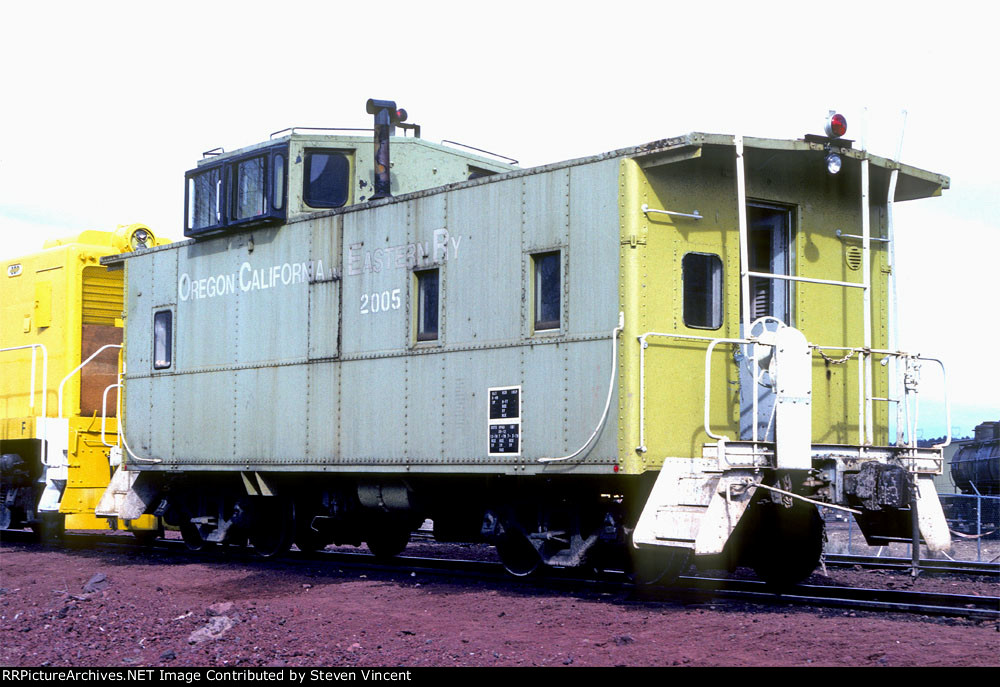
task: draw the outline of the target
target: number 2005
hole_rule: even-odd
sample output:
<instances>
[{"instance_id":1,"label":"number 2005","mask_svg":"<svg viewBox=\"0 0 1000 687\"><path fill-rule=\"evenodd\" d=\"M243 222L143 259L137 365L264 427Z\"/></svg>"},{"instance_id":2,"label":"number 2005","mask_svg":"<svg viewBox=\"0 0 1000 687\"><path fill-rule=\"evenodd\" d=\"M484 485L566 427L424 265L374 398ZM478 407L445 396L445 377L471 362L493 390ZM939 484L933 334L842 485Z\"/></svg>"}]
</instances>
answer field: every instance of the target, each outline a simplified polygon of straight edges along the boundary
<instances>
[{"instance_id":1,"label":"number 2005","mask_svg":"<svg viewBox=\"0 0 1000 687\"><path fill-rule=\"evenodd\" d=\"M387 291L368 293L362 294L360 314L372 314L384 311L395 310L401 308L401 289L398 288L391 291Z\"/></svg>"}]
</instances>

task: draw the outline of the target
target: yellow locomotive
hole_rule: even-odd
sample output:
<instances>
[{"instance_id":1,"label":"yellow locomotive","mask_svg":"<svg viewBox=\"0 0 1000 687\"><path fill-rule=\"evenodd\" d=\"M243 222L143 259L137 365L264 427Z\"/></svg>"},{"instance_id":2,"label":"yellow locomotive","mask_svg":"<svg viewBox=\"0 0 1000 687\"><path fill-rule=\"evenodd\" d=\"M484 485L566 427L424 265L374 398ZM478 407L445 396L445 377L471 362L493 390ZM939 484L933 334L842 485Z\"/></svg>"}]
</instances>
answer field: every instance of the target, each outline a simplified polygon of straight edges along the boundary
<instances>
[{"instance_id":1,"label":"yellow locomotive","mask_svg":"<svg viewBox=\"0 0 1000 687\"><path fill-rule=\"evenodd\" d=\"M75 236L46 242L40 252L4 261L0 278L0 452L0 529L29 526L48 535L58 536L65 528L83 530L108 529L108 519L95 517L95 508L110 480L118 435L117 390L122 332L123 290L122 274L108 271L99 261L104 256L165 244L146 225L132 224L113 231L85 231ZM152 515L113 525L139 533L155 533L158 523Z\"/></svg>"}]
</instances>

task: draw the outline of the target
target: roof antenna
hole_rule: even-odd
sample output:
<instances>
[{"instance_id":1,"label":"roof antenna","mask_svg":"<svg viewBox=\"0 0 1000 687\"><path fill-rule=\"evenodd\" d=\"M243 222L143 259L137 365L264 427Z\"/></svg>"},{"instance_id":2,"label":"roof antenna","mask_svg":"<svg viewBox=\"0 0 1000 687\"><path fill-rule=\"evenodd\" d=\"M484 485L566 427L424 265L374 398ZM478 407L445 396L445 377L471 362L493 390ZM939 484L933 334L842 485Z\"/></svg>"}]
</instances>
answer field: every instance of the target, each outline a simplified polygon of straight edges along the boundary
<instances>
[{"instance_id":1,"label":"roof antenna","mask_svg":"<svg viewBox=\"0 0 1000 687\"><path fill-rule=\"evenodd\" d=\"M908 113L907 109L904 108L902 111L902 122L898 146L895 159L897 163L901 161L901 153L905 131L906 122Z\"/></svg>"}]
</instances>

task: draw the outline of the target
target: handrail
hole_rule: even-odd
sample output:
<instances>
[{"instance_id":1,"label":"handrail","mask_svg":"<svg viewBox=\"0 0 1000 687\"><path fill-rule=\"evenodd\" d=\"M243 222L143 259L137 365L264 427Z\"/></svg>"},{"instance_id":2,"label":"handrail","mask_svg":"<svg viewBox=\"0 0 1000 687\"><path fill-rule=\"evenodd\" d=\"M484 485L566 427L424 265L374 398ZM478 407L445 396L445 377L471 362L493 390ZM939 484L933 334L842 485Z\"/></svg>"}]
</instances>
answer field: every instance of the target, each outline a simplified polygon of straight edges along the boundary
<instances>
[{"instance_id":1,"label":"handrail","mask_svg":"<svg viewBox=\"0 0 1000 687\"><path fill-rule=\"evenodd\" d=\"M696 210L692 213L686 213L673 211L653 209L644 203L641 207L641 211L645 214L653 213L681 217L698 220L704 219L704 216L702 215Z\"/></svg>"},{"instance_id":2,"label":"handrail","mask_svg":"<svg viewBox=\"0 0 1000 687\"><path fill-rule=\"evenodd\" d=\"M47 349L44 344L37 343L0 349L0 353L19 350L32 349L31 373L29 395L29 408L34 408L37 356L37 350L42 349L42 374L41 393L42 397L41 408L42 427L41 438L43 447L42 464L47 466L48 443L47 438L47 423L43 420L47 419L47 392L48 358Z\"/></svg>"},{"instance_id":3,"label":"handrail","mask_svg":"<svg viewBox=\"0 0 1000 687\"><path fill-rule=\"evenodd\" d=\"M119 391L116 398L116 425L117 437L127 454L137 461L157 464L163 461L157 458L146 458L139 456L132 451L128 444L123 429L122 404L122 392ZM116 387L123 391L124 387L122 381L124 374L124 369L118 372L117 384L106 387L102 401L102 442L106 446L113 447L105 442L104 438L106 411L106 396L109 389Z\"/></svg>"},{"instance_id":4,"label":"handrail","mask_svg":"<svg viewBox=\"0 0 1000 687\"><path fill-rule=\"evenodd\" d=\"M101 434L101 441L104 446L112 448L119 444L112 445L105 441L106 425L106 402L108 393L110 389L115 388L121 389L123 386L119 379L118 383L106 387L103 393L102 398ZM120 422L120 418L116 415L116 433L119 443L121 439ZM116 402L117 404L117 395Z\"/></svg>"},{"instance_id":5,"label":"handrail","mask_svg":"<svg viewBox=\"0 0 1000 687\"><path fill-rule=\"evenodd\" d=\"M43 365L41 390L42 398L42 408L41 417L46 417L47 409L47 392L48 357L47 350L44 344L38 343L24 345L4 348L0 349L0 353L19 350L32 349L31 373L29 395L29 408L34 408L34 406L37 359L37 350L41 348L42 354L42 361Z\"/></svg>"},{"instance_id":6,"label":"handrail","mask_svg":"<svg viewBox=\"0 0 1000 687\"><path fill-rule=\"evenodd\" d=\"M100 353L109 348L113 348L122 349L122 345L116 344L108 344L103 346L65 376L60 383L58 390L58 417L63 418L63 389L66 382L86 365L96 358Z\"/></svg>"},{"instance_id":7,"label":"handrail","mask_svg":"<svg viewBox=\"0 0 1000 687\"><path fill-rule=\"evenodd\" d=\"M947 379L945 365L940 359L923 357L908 352L860 347L824 346L809 343L809 348L823 355L823 350L848 352L841 360L833 362L845 363L856 353L859 365L859 416L858 420L859 442L871 445L875 440L866 427L872 422L871 400L886 400L904 404L908 413L911 392L908 388L905 399L875 399L867 391L865 370L874 355L889 357L911 361L925 361L937 363L941 368L947 430L945 442L935 445L934 449L943 449L951 443L951 414L947 388ZM647 451L645 440L645 350L649 347L649 337L660 337L691 341L705 341L709 344L706 350L704 371L705 375L703 428L709 437L718 441L727 442L731 441L728 437L714 433L710 427L711 389L711 355L717 345L727 343L744 345L748 344L773 345L762 341L755 337L745 338L718 338L651 331L636 337L640 345L639 428L640 440L636 450L643 453ZM915 402L913 423L907 420L909 444L913 448L917 427L917 406ZM917 398L916 380L911 384L913 397ZM758 420L755 403L753 423L755 428Z\"/></svg>"}]
</instances>

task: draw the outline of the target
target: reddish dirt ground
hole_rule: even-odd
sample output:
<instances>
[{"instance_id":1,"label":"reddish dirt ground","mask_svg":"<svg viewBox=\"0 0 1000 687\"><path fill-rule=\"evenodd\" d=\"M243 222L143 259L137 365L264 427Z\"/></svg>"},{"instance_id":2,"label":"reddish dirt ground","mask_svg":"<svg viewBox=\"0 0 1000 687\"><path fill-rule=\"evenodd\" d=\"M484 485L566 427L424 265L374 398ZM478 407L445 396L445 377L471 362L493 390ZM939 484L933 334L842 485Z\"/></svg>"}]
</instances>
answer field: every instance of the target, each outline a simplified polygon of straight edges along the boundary
<instances>
[{"instance_id":1,"label":"reddish dirt ground","mask_svg":"<svg viewBox=\"0 0 1000 687\"><path fill-rule=\"evenodd\" d=\"M516 581L500 582L394 572L365 571L315 560L258 561L250 557L197 556L177 551L132 549L56 550L29 543L4 541L0 548L0 665L13 666L244 666L837 666L994 666L1000 664L1000 626L995 622L933 619L919 616L725 602L688 604L637 600L630 592L552 591ZM923 577L831 570L829 576L813 575L811 582L913 588L997 596L1000 584L954 577Z\"/></svg>"}]
</instances>

